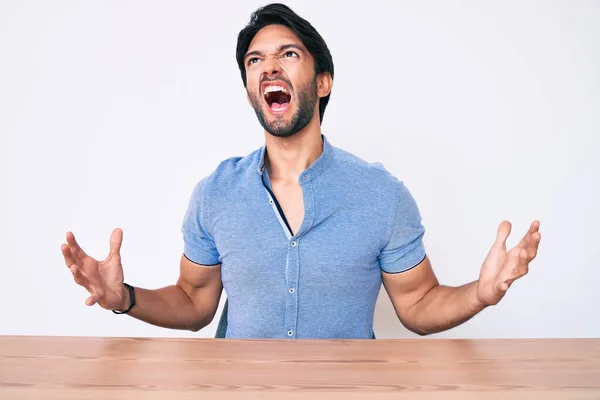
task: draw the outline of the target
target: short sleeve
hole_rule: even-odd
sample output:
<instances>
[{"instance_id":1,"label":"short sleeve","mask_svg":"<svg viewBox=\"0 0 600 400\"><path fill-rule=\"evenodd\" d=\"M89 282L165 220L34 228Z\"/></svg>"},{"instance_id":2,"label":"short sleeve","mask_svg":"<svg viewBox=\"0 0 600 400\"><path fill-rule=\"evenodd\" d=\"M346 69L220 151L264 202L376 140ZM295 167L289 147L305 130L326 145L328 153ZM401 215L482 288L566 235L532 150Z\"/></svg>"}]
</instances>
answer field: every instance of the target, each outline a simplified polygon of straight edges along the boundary
<instances>
[{"instance_id":1,"label":"short sleeve","mask_svg":"<svg viewBox=\"0 0 600 400\"><path fill-rule=\"evenodd\" d=\"M423 238L425 230L423 226L419 209L415 200L412 195L404 184L400 181L398 202L395 206L395 213L391 218L392 221L387 243L381 251L378 259L381 268L384 272L391 273L398 273L406 271L412 268L421 262L425 257L425 250L423 242Z\"/></svg>"},{"instance_id":2,"label":"short sleeve","mask_svg":"<svg viewBox=\"0 0 600 400\"><path fill-rule=\"evenodd\" d=\"M213 238L206 227L206 216L208 212L208 208L205 199L205 190L209 175L198 182L194 188L188 203L188 207L185 213L181 229L183 235L184 247L184 254L186 258L195 263L203 265L215 265L220 263L220 256L218 252Z\"/></svg>"}]
</instances>

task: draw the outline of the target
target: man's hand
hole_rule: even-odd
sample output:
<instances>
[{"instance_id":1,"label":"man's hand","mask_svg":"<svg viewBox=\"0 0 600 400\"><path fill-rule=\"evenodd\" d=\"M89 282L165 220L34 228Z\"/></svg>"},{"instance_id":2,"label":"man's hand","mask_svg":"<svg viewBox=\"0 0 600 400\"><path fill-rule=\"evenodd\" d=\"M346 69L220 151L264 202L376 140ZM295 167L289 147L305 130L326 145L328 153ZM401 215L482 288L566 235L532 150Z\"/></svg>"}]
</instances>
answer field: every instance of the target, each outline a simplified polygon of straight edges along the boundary
<instances>
[{"instance_id":1,"label":"man's hand","mask_svg":"<svg viewBox=\"0 0 600 400\"><path fill-rule=\"evenodd\" d=\"M513 282L528 273L529 267L529 263L536 257L541 237L539 230L540 222L535 220L530 226L529 230L521 240L518 245L508 251L506 249L506 241L511 231L511 224L507 221L503 221L498 228L496 240L488 254L482 266L477 284L477 300L483 306L495 305L503 298L506 292Z\"/></svg>"},{"instance_id":2,"label":"man's hand","mask_svg":"<svg viewBox=\"0 0 600 400\"><path fill-rule=\"evenodd\" d=\"M85 253L76 240L72 232L66 234L67 244L62 244L61 249L66 265L72 273L76 283L84 287L91 295L84 301L89 307L96 303L108 310L122 310L127 308L129 299L123 284L123 271L121 263L120 249L123 235L121 229L114 229L110 238L110 251L108 256L104 261L99 262Z\"/></svg>"}]
</instances>

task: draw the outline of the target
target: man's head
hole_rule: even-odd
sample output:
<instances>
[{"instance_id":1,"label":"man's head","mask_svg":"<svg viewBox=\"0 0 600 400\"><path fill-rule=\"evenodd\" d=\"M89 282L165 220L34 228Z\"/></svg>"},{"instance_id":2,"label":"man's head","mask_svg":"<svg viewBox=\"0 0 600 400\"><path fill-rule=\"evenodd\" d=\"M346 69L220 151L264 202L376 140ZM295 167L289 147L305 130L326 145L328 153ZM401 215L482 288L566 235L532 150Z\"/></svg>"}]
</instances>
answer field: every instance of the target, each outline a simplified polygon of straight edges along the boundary
<instances>
[{"instance_id":1,"label":"man's head","mask_svg":"<svg viewBox=\"0 0 600 400\"><path fill-rule=\"evenodd\" d=\"M283 137L292 135L310 123L318 112L319 123L322 123L324 113L330 97L334 72L333 60L325 41L309 22L297 15L287 6L276 3L260 8L253 13L248 24L239 32L236 53L236 58L249 99L262 126L272 135Z\"/></svg>"}]
</instances>

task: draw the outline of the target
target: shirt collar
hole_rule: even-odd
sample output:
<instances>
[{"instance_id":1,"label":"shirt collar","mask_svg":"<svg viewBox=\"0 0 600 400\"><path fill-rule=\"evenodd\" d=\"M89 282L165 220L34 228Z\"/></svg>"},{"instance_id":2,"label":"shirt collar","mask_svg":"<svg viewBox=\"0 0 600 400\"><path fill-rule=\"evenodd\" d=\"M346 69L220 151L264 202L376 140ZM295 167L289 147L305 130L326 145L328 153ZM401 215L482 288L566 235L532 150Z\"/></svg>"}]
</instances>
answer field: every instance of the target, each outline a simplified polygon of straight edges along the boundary
<instances>
[{"instance_id":1,"label":"shirt collar","mask_svg":"<svg viewBox=\"0 0 600 400\"><path fill-rule=\"evenodd\" d=\"M330 164L333 158L333 148L326 136L321 133L321 137L323 141L323 151L316 161L305 170L303 172L300 177L300 183L308 182L320 175ZM266 145L263 145L259 151L259 157L258 172L261 176L265 170L265 163Z\"/></svg>"}]
</instances>

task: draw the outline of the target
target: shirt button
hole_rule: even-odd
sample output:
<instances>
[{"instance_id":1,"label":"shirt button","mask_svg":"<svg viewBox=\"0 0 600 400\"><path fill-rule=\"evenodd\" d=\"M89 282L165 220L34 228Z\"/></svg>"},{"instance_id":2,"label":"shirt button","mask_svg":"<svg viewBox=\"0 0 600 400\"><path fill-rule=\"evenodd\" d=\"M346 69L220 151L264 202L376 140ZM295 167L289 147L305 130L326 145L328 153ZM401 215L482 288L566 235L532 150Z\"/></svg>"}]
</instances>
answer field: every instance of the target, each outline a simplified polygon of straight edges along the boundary
<instances>
[{"instance_id":1,"label":"shirt button","mask_svg":"<svg viewBox=\"0 0 600 400\"><path fill-rule=\"evenodd\" d=\"M292 247L296 247L297 243L294 241L292 241L291 244Z\"/></svg>"},{"instance_id":2,"label":"shirt button","mask_svg":"<svg viewBox=\"0 0 600 400\"><path fill-rule=\"evenodd\" d=\"M274 202L272 199L269 199L269 202L271 205L275 203Z\"/></svg>"},{"instance_id":3,"label":"shirt button","mask_svg":"<svg viewBox=\"0 0 600 400\"><path fill-rule=\"evenodd\" d=\"M293 335L293 331L290 330L287 332L288 336L292 336Z\"/></svg>"},{"instance_id":4,"label":"shirt button","mask_svg":"<svg viewBox=\"0 0 600 400\"><path fill-rule=\"evenodd\" d=\"M295 291L295 289L294 288L290 288L289 291L289 293L293 294Z\"/></svg>"}]
</instances>

